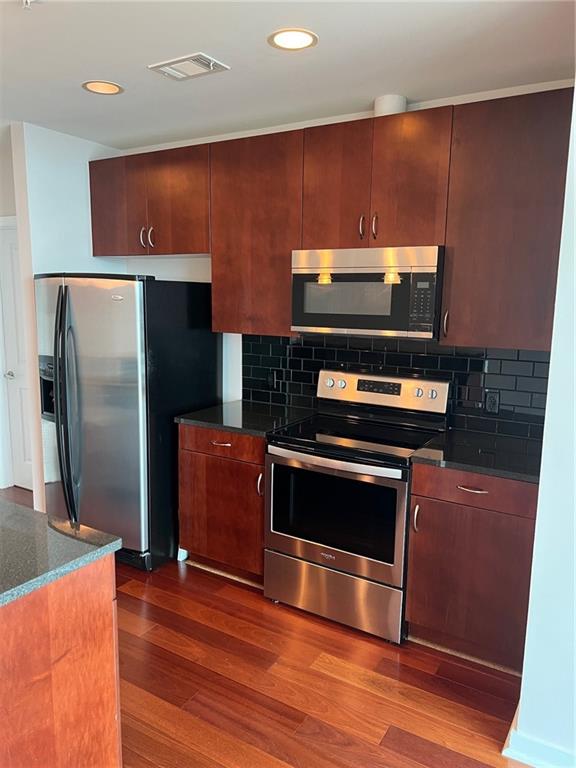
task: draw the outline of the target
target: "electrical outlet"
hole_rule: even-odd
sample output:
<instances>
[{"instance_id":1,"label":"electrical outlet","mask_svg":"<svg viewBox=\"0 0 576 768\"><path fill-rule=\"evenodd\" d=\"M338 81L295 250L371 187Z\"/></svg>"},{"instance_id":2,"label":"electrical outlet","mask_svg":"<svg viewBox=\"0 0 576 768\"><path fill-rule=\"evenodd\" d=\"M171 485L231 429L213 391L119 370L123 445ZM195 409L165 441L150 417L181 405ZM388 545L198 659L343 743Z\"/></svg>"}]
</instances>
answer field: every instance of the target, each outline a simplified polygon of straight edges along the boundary
<instances>
[{"instance_id":1,"label":"electrical outlet","mask_svg":"<svg viewBox=\"0 0 576 768\"><path fill-rule=\"evenodd\" d=\"M500 395L498 391L487 391L485 397L485 409L487 413L491 413L495 414L499 412Z\"/></svg>"}]
</instances>

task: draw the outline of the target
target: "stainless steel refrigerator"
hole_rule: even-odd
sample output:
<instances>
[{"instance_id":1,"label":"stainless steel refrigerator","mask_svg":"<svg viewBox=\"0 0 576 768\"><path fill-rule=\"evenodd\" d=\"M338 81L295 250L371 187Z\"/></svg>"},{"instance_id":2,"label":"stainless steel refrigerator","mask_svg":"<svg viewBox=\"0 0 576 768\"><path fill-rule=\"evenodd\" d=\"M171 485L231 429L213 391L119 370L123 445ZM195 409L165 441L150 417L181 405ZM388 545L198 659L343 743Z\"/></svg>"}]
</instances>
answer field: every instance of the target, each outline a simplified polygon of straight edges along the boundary
<instances>
[{"instance_id":1,"label":"stainless steel refrigerator","mask_svg":"<svg viewBox=\"0 0 576 768\"><path fill-rule=\"evenodd\" d=\"M149 570L177 553L177 433L174 416L220 402L221 360L221 336L211 332L211 299L210 284L158 281L148 277L83 274L47 274L35 276L35 287L42 414L42 435L47 514L121 536L124 545L119 557Z\"/></svg>"}]
</instances>

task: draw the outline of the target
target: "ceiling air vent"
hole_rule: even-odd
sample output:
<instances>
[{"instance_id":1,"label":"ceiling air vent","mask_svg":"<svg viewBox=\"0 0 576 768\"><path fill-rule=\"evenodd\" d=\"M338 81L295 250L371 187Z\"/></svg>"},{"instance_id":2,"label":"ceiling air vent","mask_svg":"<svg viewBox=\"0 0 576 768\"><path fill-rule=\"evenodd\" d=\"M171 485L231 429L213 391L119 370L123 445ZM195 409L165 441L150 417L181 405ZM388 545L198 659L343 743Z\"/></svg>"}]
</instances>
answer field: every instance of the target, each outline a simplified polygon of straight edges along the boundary
<instances>
[{"instance_id":1,"label":"ceiling air vent","mask_svg":"<svg viewBox=\"0 0 576 768\"><path fill-rule=\"evenodd\" d=\"M148 65L148 69L156 71L163 75L176 80L183 80L224 71L229 70L230 67L202 52L198 52L190 55L158 63L152 65Z\"/></svg>"}]
</instances>

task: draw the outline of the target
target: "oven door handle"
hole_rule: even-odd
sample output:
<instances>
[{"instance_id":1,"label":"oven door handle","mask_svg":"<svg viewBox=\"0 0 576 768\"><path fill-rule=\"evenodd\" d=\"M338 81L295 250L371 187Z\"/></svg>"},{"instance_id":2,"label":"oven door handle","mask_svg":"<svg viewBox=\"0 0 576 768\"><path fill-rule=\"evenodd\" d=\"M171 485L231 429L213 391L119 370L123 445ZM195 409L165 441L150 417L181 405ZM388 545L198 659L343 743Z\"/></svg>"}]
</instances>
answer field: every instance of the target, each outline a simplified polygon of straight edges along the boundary
<instances>
[{"instance_id":1,"label":"oven door handle","mask_svg":"<svg viewBox=\"0 0 576 768\"><path fill-rule=\"evenodd\" d=\"M387 467L373 466L326 458L321 456L306 454L281 448L270 444L267 449L269 454L299 461L304 465L312 467L316 466L339 471L370 476L389 478L399 480L403 479L403 470Z\"/></svg>"}]
</instances>

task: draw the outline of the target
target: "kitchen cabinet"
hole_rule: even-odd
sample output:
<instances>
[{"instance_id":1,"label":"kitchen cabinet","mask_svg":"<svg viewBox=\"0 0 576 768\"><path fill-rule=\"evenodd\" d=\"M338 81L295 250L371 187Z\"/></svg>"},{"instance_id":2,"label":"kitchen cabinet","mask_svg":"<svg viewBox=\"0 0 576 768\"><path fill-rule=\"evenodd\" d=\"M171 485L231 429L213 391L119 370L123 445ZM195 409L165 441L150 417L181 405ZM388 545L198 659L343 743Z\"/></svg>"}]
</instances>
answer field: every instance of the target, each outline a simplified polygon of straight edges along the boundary
<instances>
[{"instance_id":1,"label":"kitchen cabinet","mask_svg":"<svg viewBox=\"0 0 576 768\"><path fill-rule=\"evenodd\" d=\"M455 106L454 113L446 240L446 259L443 308L444 326L443 343L456 346L495 347L529 350L548 350L550 346L567 161L572 95L572 88Z\"/></svg>"},{"instance_id":2,"label":"kitchen cabinet","mask_svg":"<svg viewBox=\"0 0 576 768\"><path fill-rule=\"evenodd\" d=\"M455 492L467 496L474 504L442 498L449 482L438 486L437 498L412 494L411 498L406 617L409 624L409 635L463 653L517 670L521 670L528 605L537 485L505 480L467 473L456 473L467 478L462 485L475 490L467 492L455 488ZM516 503L509 493L505 512L481 507L479 500L491 480L497 480L498 486L511 481L516 486L527 485L524 498L520 495ZM447 470L427 467L430 480L433 473L438 478ZM431 482L426 486L432 494L436 492ZM491 506L503 505L500 500Z\"/></svg>"},{"instance_id":3,"label":"kitchen cabinet","mask_svg":"<svg viewBox=\"0 0 576 768\"><path fill-rule=\"evenodd\" d=\"M329 248L351 248L360 247L369 243L370 201L370 190L372 158L373 119L365 119L305 129L304 139L303 214L303 228L302 247L306 249Z\"/></svg>"},{"instance_id":4,"label":"kitchen cabinet","mask_svg":"<svg viewBox=\"0 0 576 768\"><path fill-rule=\"evenodd\" d=\"M180 547L187 550L192 558L196 557L224 570L243 573L261 580L263 568L264 504L264 439L236 433L181 425L180 430L179 475L179 511ZM261 463L253 462L261 457Z\"/></svg>"},{"instance_id":5,"label":"kitchen cabinet","mask_svg":"<svg viewBox=\"0 0 576 768\"><path fill-rule=\"evenodd\" d=\"M209 232L209 149L207 144L90 162L90 176L93 252L93 256L115 256L162 255L196 253L208 253L210 249Z\"/></svg>"},{"instance_id":6,"label":"kitchen cabinet","mask_svg":"<svg viewBox=\"0 0 576 768\"><path fill-rule=\"evenodd\" d=\"M303 244L304 249L433 245L444 244L452 119L452 107L444 107L305 129L304 149Z\"/></svg>"},{"instance_id":7,"label":"kitchen cabinet","mask_svg":"<svg viewBox=\"0 0 576 768\"><path fill-rule=\"evenodd\" d=\"M440 245L444 243L445 234L453 108L450 106L380 117L374 120L371 197L370 245L379 247L400 246Z\"/></svg>"},{"instance_id":8,"label":"kitchen cabinet","mask_svg":"<svg viewBox=\"0 0 576 768\"><path fill-rule=\"evenodd\" d=\"M102 766L120 768L122 764L120 722L118 654L114 555L109 554L76 569L0 607L1 642L0 647L0 697L3 703L0 730L0 765L13 768L29 768L33 766ZM33 540L41 566L55 567L66 548L66 541L57 543L48 550L42 548L41 525L36 525L33 534L22 534L23 573L27 573L29 550L24 543ZM61 539L75 537L69 531Z\"/></svg>"},{"instance_id":9,"label":"kitchen cabinet","mask_svg":"<svg viewBox=\"0 0 576 768\"><path fill-rule=\"evenodd\" d=\"M254 334L289 335L291 322L291 251L300 247L302 232L302 187L303 131L291 131L211 144L212 281L213 291L213 330Z\"/></svg>"}]
</instances>

